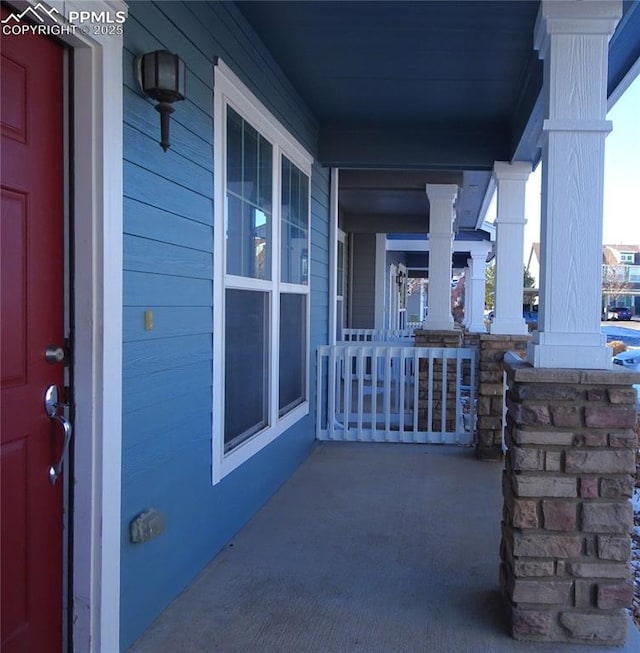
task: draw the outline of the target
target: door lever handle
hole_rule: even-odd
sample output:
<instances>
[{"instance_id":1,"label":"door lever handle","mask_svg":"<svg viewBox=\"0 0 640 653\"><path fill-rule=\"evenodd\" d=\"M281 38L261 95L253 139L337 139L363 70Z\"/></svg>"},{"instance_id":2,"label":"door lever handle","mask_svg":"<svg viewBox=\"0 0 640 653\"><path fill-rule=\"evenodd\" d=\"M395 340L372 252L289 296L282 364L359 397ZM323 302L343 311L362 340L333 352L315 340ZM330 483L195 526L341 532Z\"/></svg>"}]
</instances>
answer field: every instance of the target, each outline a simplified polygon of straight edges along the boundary
<instances>
[{"instance_id":1,"label":"door lever handle","mask_svg":"<svg viewBox=\"0 0 640 653\"><path fill-rule=\"evenodd\" d=\"M65 417L56 414L50 417L53 420L58 422L62 426L64 433L64 437L63 448L58 463L55 465L51 465L49 469L49 479L52 484L55 484L61 474L63 462L66 456L72 434L72 427L69 421Z\"/></svg>"},{"instance_id":2,"label":"door lever handle","mask_svg":"<svg viewBox=\"0 0 640 653\"><path fill-rule=\"evenodd\" d=\"M51 465L49 469L49 479L52 484L55 484L61 473L63 463L68 451L69 443L72 436L72 425L65 417L57 413L58 408L67 405L62 403L58 402L58 390L56 385L51 385L46 389L44 403L46 412L48 417L62 426L64 434L64 438L62 450L59 460L56 465Z\"/></svg>"}]
</instances>

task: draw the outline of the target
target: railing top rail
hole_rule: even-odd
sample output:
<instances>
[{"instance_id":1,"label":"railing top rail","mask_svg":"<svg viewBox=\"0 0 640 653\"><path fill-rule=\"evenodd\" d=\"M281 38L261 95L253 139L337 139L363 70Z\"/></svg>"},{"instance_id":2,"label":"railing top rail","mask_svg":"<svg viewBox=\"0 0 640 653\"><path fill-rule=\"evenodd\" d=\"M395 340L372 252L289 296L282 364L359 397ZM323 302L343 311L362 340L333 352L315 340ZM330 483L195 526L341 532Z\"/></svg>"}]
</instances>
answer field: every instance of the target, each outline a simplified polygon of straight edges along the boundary
<instances>
[{"instance_id":1,"label":"railing top rail","mask_svg":"<svg viewBox=\"0 0 640 653\"><path fill-rule=\"evenodd\" d=\"M451 358L475 358L476 352L475 348L467 348L461 347L455 348L433 347L420 347L408 346L403 342L343 342L332 345L322 345L318 346L318 351L323 354L328 354L332 351L337 355L343 355L348 353L354 355L362 354L367 355L383 355L389 350L393 352L405 351L410 350L414 356L420 357Z\"/></svg>"}]
</instances>

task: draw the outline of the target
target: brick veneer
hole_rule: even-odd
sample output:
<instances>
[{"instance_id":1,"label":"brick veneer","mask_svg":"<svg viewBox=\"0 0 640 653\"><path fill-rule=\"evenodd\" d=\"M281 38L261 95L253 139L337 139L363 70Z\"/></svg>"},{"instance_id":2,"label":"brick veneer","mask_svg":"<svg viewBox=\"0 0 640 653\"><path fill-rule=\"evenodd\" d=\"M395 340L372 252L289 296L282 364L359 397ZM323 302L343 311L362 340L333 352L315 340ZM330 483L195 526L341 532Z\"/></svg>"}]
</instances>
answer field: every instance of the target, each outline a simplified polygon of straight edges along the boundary
<instances>
[{"instance_id":1,"label":"brick veneer","mask_svg":"<svg viewBox=\"0 0 640 653\"><path fill-rule=\"evenodd\" d=\"M426 330L416 329L414 333L415 337L415 345L418 347L449 347L447 348L462 347L464 333L461 329L447 330Z\"/></svg>"},{"instance_id":2,"label":"brick veneer","mask_svg":"<svg viewBox=\"0 0 640 653\"><path fill-rule=\"evenodd\" d=\"M421 360L419 366L419 421L418 426L420 430L447 431L455 431L456 427L455 417L456 411L456 393L455 384L448 384L446 395L446 424L442 424L441 413L442 365L441 361L435 361L433 371L433 414L431 428L427 424L428 378L428 365L426 360ZM453 330L415 330L415 347L459 348L463 346L464 332L460 329Z\"/></svg>"},{"instance_id":3,"label":"brick veneer","mask_svg":"<svg viewBox=\"0 0 640 653\"><path fill-rule=\"evenodd\" d=\"M635 391L629 386L640 381L640 374L602 371L535 369L514 355L505 356L508 385L507 452L503 477L504 503L501 552L501 588L508 607L514 638L526 640L618 644L626 638L627 620L624 609L632 600L629 560L633 514L629 499L634 488L636 433Z\"/></svg>"},{"instance_id":4,"label":"brick veneer","mask_svg":"<svg viewBox=\"0 0 640 653\"><path fill-rule=\"evenodd\" d=\"M530 335L501 335L479 334L479 357L476 456L484 460L499 460L502 456L503 383L503 361L506 351L514 351L523 358L526 354L526 347L530 339Z\"/></svg>"}]
</instances>

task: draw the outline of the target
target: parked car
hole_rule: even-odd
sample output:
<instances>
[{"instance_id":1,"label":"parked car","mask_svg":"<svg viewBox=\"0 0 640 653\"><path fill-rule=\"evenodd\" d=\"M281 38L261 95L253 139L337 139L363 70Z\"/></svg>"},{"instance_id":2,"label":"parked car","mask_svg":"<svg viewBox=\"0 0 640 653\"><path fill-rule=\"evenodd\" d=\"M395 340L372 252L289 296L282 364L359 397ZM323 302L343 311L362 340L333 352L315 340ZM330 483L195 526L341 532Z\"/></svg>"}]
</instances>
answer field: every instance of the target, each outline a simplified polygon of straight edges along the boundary
<instances>
[{"instance_id":1,"label":"parked car","mask_svg":"<svg viewBox=\"0 0 640 653\"><path fill-rule=\"evenodd\" d=\"M534 311L524 310L523 313L523 317L530 331L537 328L538 324L538 312Z\"/></svg>"},{"instance_id":2,"label":"parked car","mask_svg":"<svg viewBox=\"0 0 640 653\"><path fill-rule=\"evenodd\" d=\"M606 320L631 320L632 314L630 308L626 307L608 307L606 313Z\"/></svg>"},{"instance_id":3,"label":"parked car","mask_svg":"<svg viewBox=\"0 0 640 653\"><path fill-rule=\"evenodd\" d=\"M614 356L613 359L614 364L619 365L630 370L640 372L640 349L629 349ZM640 383L633 386L636 390L637 400L636 402L637 410L640 414Z\"/></svg>"}]
</instances>

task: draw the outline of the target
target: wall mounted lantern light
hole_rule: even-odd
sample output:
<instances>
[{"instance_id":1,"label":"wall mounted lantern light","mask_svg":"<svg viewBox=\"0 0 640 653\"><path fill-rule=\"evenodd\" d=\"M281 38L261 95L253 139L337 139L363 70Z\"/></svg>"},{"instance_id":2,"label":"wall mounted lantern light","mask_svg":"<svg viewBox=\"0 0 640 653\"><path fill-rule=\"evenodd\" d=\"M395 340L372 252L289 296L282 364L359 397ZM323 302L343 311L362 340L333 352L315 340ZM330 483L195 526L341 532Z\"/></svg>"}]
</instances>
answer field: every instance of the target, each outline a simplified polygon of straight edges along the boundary
<instances>
[{"instance_id":1,"label":"wall mounted lantern light","mask_svg":"<svg viewBox=\"0 0 640 653\"><path fill-rule=\"evenodd\" d=\"M160 144L165 152L170 147L169 136L170 115L174 112L173 102L184 100L186 96L185 89L185 77L186 70L184 62L176 55L164 50L158 50L136 57L135 62L135 74L141 92L159 103L155 107L160 114L161 122L161 135Z\"/></svg>"}]
</instances>

